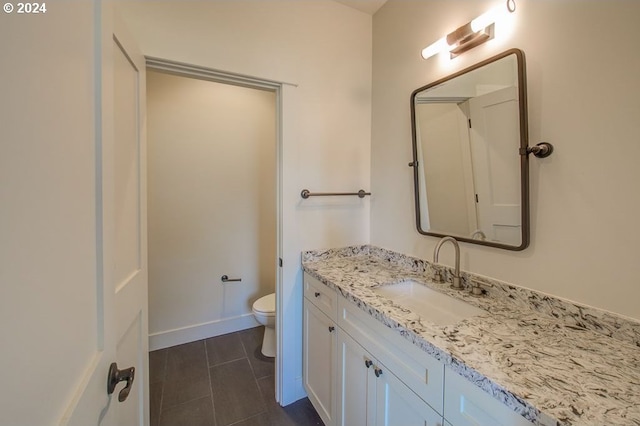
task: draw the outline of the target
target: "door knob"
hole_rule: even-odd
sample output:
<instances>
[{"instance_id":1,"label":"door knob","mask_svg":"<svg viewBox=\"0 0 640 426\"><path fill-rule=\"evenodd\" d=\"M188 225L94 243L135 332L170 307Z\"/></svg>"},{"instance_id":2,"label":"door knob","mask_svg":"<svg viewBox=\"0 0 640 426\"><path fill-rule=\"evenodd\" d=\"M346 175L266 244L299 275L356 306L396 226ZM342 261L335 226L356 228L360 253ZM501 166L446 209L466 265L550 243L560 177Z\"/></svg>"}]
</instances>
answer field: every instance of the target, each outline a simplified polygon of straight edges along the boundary
<instances>
[{"instance_id":1,"label":"door knob","mask_svg":"<svg viewBox=\"0 0 640 426\"><path fill-rule=\"evenodd\" d=\"M373 364L373 362L369 359L365 359L365 364L366 368L370 368Z\"/></svg>"},{"instance_id":2,"label":"door knob","mask_svg":"<svg viewBox=\"0 0 640 426\"><path fill-rule=\"evenodd\" d=\"M374 372L376 376L376 377L380 377L383 373L382 369L378 368L380 367L375 367Z\"/></svg>"},{"instance_id":3,"label":"door knob","mask_svg":"<svg viewBox=\"0 0 640 426\"><path fill-rule=\"evenodd\" d=\"M131 390L135 376L135 367L132 367L121 370L117 369L117 363L113 362L110 366L108 374L107 390L109 395L113 393L117 384L122 381L126 381L125 387L119 392L118 399L121 403L126 400Z\"/></svg>"}]
</instances>

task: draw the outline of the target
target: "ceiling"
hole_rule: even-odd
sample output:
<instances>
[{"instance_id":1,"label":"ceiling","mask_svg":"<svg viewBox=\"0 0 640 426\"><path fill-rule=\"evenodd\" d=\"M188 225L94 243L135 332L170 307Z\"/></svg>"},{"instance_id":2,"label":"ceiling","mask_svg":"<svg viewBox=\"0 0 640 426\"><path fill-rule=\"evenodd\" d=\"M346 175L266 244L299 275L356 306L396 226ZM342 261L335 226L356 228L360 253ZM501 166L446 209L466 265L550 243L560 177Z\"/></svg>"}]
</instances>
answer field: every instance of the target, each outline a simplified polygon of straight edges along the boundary
<instances>
[{"instance_id":1,"label":"ceiling","mask_svg":"<svg viewBox=\"0 0 640 426\"><path fill-rule=\"evenodd\" d=\"M388 0L333 0L345 5L356 9L371 15L372 15Z\"/></svg>"}]
</instances>

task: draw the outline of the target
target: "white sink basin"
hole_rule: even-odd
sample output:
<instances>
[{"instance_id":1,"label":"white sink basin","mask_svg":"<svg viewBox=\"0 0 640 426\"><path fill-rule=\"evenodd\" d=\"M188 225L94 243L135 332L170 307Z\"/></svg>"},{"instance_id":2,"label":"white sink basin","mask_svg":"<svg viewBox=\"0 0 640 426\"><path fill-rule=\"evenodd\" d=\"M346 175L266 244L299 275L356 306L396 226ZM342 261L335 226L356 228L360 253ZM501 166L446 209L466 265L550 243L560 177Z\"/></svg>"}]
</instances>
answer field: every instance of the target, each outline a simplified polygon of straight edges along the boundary
<instances>
[{"instance_id":1,"label":"white sink basin","mask_svg":"<svg viewBox=\"0 0 640 426\"><path fill-rule=\"evenodd\" d=\"M375 293L391 300L397 305L410 310L417 314L423 319L439 325L449 325L454 324L464 319L479 315L486 312L481 309L477 308L464 302L444 294L440 293L414 281L409 280L395 284L387 285L372 289Z\"/></svg>"}]
</instances>

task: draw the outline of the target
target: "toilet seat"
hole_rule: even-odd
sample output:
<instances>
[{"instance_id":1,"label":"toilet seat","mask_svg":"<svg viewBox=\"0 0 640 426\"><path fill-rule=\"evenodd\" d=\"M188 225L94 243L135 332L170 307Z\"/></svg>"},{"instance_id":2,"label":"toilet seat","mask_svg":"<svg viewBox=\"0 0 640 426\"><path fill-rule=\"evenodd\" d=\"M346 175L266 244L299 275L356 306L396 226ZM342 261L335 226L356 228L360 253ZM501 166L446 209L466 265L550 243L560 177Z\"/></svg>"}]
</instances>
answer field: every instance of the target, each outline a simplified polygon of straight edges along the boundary
<instances>
[{"instance_id":1,"label":"toilet seat","mask_svg":"<svg viewBox=\"0 0 640 426\"><path fill-rule=\"evenodd\" d=\"M275 292L270 294L262 297L255 301L253 305L253 311L262 315L271 316L275 316Z\"/></svg>"}]
</instances>

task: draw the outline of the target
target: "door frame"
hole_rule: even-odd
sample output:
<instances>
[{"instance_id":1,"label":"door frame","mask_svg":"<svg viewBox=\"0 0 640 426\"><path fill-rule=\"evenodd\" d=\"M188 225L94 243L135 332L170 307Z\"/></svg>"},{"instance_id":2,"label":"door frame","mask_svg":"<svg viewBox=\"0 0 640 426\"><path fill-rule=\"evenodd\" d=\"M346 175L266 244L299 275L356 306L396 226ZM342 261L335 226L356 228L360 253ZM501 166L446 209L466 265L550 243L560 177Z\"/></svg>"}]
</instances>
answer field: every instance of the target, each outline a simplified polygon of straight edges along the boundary
<instances>
[{"instance_id":1,"label":"door frame","mask_svg":"<svg viewBox=\"0 0 640 426\"><path fill-rule=\"evenodd\" d=\"M276 314L277 348L275 368L275 394L277 403L282 401L283 383L283 352L282 337L283 313L281 292L282 294L283 225L282 190L283 176L282 171L283 167L282 106L282 95L283 84L292 85L293 84L227 72L205 67L155 57L145 56L146 64L146 69L164 72L183 77L194 78L260 90L267 90L275 93L276 103L276 216L276 255L273 261L277 263L276 272Z\"/></svg>"}]
</instances>

